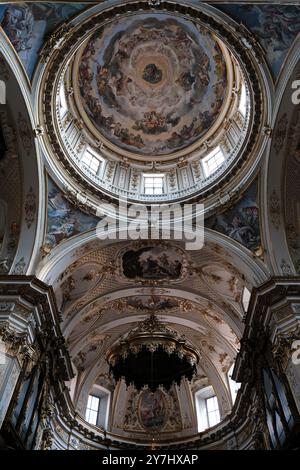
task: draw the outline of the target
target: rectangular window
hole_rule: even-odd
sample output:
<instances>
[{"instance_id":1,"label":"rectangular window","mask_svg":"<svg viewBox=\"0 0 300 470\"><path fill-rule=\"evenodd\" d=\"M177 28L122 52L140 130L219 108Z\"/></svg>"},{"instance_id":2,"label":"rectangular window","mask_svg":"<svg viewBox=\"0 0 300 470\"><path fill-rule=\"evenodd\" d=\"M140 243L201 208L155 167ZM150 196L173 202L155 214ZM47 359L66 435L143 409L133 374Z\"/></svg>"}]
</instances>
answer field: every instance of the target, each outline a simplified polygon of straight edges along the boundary
<instances>
[{"instance_id":1,"label":"rectangular window","mask_svg":"<svg viewBox=\"0 0 300 470\"><path fill-rule=\"evenodd\" d=\"M224 154L223 153L219 146L217 148L203 159L204 169L206 177L207 177L214 173L222 164L225 160Z\"/></svg>"},{"instance_id":2,"label":"rectangular window","mask_svg":"<svg viewBox=\"0 0 300 470\"><path fill-rule=\"evenodd\" d=\"M96 425L98 416L100 402L100 398L92 395L89 395L88 400L88 402L86 410L86 420L91 424Z\"/></svg>"},{"instance_id":3,"label":"rectangular window","mask_svg":"<svg viewBox=\"0 0 300 470\"><path fill-rule=\"evenodd\" d=\"M153 174L151 175L144 175L144 193L150 195L163 194L164 179L164 175Z\"/></svg>"},{"instance_id":4,"label":"rectangular window","mask_svg":"<svg viewBox=\"0 0 300 470\"><path fill-rule=\"evenodd\" d=\"M241 383L237 382L232 379L232 375L234 367L234 363L230 368L227 374L228 378L229 386L231 394L232 402L234 404L236 399L237 393L241 386Z\"/></svg>"},{"instance_id":5,"label":"rectangular window","mask_svg":"<svg viewBox=\"0 0 300 470\"><path fill-rule=\"evenodd\" d=\"M239 110L242 114L244 116L246 115L247 105L247 100L246 89L245 85L242 85L241 90L240 100L239 105Z\"/></svg>"},{"instance_id":6,"label":"rectangular window","mask_svg":"<svg viewBox=\"0 0 300 470\"><path fill-rule=\"evenodd\" d=\"M243 307L245 311L246 312L247 312L251 296L251 294L249 290L248 290L246 286L244 286L242 297L242 301Z\"/></svg>"},{"instance_id":7,"label":"rectangular window","mask_svg":"<svg viewBox=\"0 0 300 470\"><path fill-rule=\"evenodd\" d=\"M67 109L68 109L68 107L65 94L64 86L62 85L60 89L60 104L62 108Z\"/></svg>"},{"instance_id":8,"label":"rectangular window","mask_svg":"<svg viewBox=\"0 0 300 470\"><path fill-rule=\"evenodd\" d=\"M88 169L95 174L97 174L100 165L100 161L99 158L98 158L88 150L86 150L86 151L82 157L81 161L84 166Z\"/></svg>"},{"instance_id":9,"label":"rectangular window","mask_svg":"<svg viewBox=\"0 0 300 470\"><path fill-rule=\"evenodd\" d=\"M206 405L209 428L219 423L220 419L219 409L218 405L218 401L216 396L212 396L214 397L207 398L206 401Z\"/></svg>"}]
</instances>

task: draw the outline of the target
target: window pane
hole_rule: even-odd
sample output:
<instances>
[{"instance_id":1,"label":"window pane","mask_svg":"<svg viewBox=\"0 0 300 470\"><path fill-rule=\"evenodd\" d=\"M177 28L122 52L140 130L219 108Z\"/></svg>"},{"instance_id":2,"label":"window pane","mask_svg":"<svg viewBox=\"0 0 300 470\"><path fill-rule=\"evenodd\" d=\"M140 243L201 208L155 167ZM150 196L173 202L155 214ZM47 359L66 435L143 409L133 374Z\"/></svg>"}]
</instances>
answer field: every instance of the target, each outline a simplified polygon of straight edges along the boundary
<instances>
[{"instance_id":1,"label":"window pane","mask_svg":"<svg viewBox=\"0 0 300 470\"><path fill-rule=\"evenodd\" d=\"M232 375L234 367L234 365L233 363L228 372L228 379L231 395L233 404L234 404L237 396L237 393L241 386L241 383L237 382L232 379Z\"/></svg>"},{"instance_id":2,"label":"window pane","mask_svg":"<svg viewBox=\"0 0 300 470\"><path fill-rule=\"evenodd\" d=\"M92 398L91 409L95 411L98 411L99 403L99 398L94 396Z\"/></svg>"},{"instance_id":3,"label":"window pane","mask_svg":"<svg viewBox=\"0 0 300 470\"><path fill-rule=\"evenodd\" d=\"M87 165L89 165L91 160L91 156L88 154L84 154L82 158L82 162Z\"/></svg>"},{"instance_id":4,"label":"window pane","mask_svg":"<svg viewBox=\"0 0 300 470\"><path fill-rule=\"evenodd\" d=\"M153 194L152 188L145 188L145 194L151 194L149 195Z\"/></svg>"},{"instance_id":5,"label":"window pane","mask_svg":"<svg viewBox=\"0 0 300 470\"><path fill-rule=\"evenodd\" d=\"M99 163L94 159L93 159L90 164L90 168L95 171L97 171L99 166Z\"/></svg>"},{"instance_id":6,"label":"window pane","mask_svg":"<svg viewBox=\"0 0 300 470\"><path fill-rule=\"evenodd\" d=\"M154 176L144 175L144 193L147 194L151 195L158 194L162 194L163 192L163 183L164 177L161 175Z\"/></svg>"},{"instance_id":7,"label":"window pane","mask_svg":"<svg viewBox=\"0 0 300 470\"><path fill-rule=\"evenodd\" d=\"M90 423L96 425L97 423L97 419L99 410L100 398L89 394L88 401L86 412L86 420Z\"/></svg>"},{"instance_id":8,"label":"window pane","mask_svg":"<svg viewBox=\"0 0 300 470\"><path fill-rule=\"evenodd\" d=\"M218 401L216 396L214 396L207 399L206 400L206 406L207 410L208 420L209 427L216 425L220 420L220 416L219 412Z\"/></svg>"},{"instance_id":9,"label":"window pane","mask_svg":"<svg viewBox=\"0 0 300 470\"><path fill-rule=\"evenodd\" d=\"M215 404L215 397L210 397L212 398L207 399L207 406L208 412L213 411L216 409Z\"/></svg>"},{"instance_id":10,"label":"window pane","mask_svg":"<svg viewBox=\"0 0 300 470\"><path fill-rule=\"evenodd\" d=\"M246 115L247 105L247 98L245 85L242 85L241 92L239 107L240 112L245 116Z\"/></svg>"},{"instance_id":11,"label":"window pane","mask_svg":"<svg viewBox=\"0 0 300 470\"><path fill-rule=\"evenodd\" d=\"M68 106L66 100L65 92L63 86L62 86L60 90L60 102L61 106L65 109L68 109Z\"/></svg>"},{"instance_id":12,"label":"window pane","mask_svg":"<svg viewBox=\"0 0 300 470\"><path fill-rule=\"evenodd\" d=\"M220 412L217 411L209 413L209 426L211 427L215 425L220 421L219 417L219 413Z\"/></svg>"},{"instance_id":13,"label":"window pane","mask_svg":"<svg viewBox=\"0 0 300 470\"><path fill-rule=\"evenodd\" d=\"M221 147L218 147L211 152L208 156L203 159L204 167L206 176L208 176L212 174L225 160L224 154L223 153L220 148Z\"/></svg>"},{"instance_id":14,"label":"window pane","mask_svg":"<svg viewBox=\"0 0 300 470\"><path fill-rule=\"evenodd\" d=\"M92 397L93 399L92 395L89 395L88 400L87 408L91 408L91 407Z\"/></svg>"},{"instance_id":15,"label":"window pane","mask_svg":"<svg viewBox=\"0 0 300 470\"><path fill-rule=\"evenodd\" d=\"M244 288L242 298L242 303L245 311L247 311L249 305L251 294L249 290L248 290L246 286L244 286Z\"/></svg>"},{"instance_id":16,"label":"window pane","mask_svg":"<svg viewBox=\"0 0 300 470\"><path fill-rule=\"evenodd\" d=\"M96 425L97 423L97 413L95 411L89 410L88 409L87 417L87 421L91 424Z\"/></svg>"},{"instance_id":17,"label":"window pane","mask_svg":"<svg viewBox=\"0 0 300 470\"><path fill-rule=\"evenodd\" d=\"M99 168L100 164L100 159L95 156L88 150L86 150L86 151L82 157L81 161L84 165L85 167L91 171L96 174Z\"/></svg>"}]
</instances>

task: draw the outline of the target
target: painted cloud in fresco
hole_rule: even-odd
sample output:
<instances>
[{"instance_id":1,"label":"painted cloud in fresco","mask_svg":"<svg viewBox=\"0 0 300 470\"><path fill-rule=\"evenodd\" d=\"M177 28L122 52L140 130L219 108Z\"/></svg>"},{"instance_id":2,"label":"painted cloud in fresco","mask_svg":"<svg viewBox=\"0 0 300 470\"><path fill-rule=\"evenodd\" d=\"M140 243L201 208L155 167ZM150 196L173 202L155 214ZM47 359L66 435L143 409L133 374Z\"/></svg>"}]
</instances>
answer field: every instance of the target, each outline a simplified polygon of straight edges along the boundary
<instances>
[{"instance_id":1,"label":"painted cloud in fresco","mask_svg":"<svg viewBox=\"0 0 300 470\"><path fill-rule=\"evenodd\" d=\"M259 214L257 187L256 181L244 194L238 203L231 209L220 215L210 217L205 223L206 227L213 229L226 235L245 246L247 248L254 251L260 247L261 237L260 237Z\"/></svg>"},{"instance_id":2,"label":"painted cloud in fresco","mask_svg":"<svg viewBox=\"0 0 300 470\"><path fill-rule=\"evenodd\" d=\"M42 46L47 35L53 31L60 24L74 16L88 6L83 4L45 3L21 3L0 5L0 23L19 56L22 63L29 77L32 77L35 65L38 59L38 54Z\"/></svg>"},{"instance_id":3,"label":"painted cloud in fresco","mask_svg":"<svg viewBox=\"0 0 300 470\"><path fill-rule=\"evenodd\" d=\"M99 219L93 216L90 216L74 208L64 197L56 185L48 178L48 198L47 221L46 239L45 243L51 247L54 247L62 241L71 237L95 228Z\"/></svg>"},{"instance_id":4,"label":"painted cloud in fresco","mask_svg":"<svg viewBox=\"0 0 300 470\"><path fill-rule=\"evenodd\" d=\"M226 5L214 5L218 8L226 13L234 19L246 25L260 40L261 44L266 52L269 63L275 79L278 75L288 51L297 35L300 31L300 6L290 5Z\"/></svg>"}]
</instances>

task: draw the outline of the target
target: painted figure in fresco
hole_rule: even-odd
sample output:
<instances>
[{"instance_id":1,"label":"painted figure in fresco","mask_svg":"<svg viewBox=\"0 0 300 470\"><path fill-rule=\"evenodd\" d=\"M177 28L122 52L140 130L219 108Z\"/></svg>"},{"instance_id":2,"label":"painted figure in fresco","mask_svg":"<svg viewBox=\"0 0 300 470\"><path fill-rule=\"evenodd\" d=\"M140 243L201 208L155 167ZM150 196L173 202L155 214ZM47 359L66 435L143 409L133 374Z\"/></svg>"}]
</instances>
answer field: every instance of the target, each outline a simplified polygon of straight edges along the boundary
<instances>
[{"instance_id":1,"label":"painted figure in fresco","mask_svg":"<svg viewBox=\"0 0 300 470\"><path fill-rule=\"evenodd\" d=\"M65 219L65 221L60 223L55 223L49 226L50 230L49 239L51 239L52 240L54 245L58 244L60 242L65 239L77 234L80 233L79 226L78 222L76 220L72 219Z\"/></svg>"},{"instance_id":2,"label":"painted figure in fresco","mask_svg":"<svg viewBox=\"0 0 300 470\"><path fill-rule=\"evenodd\" d=\"M215 221L209 221L208 226L218 231L227 235L249 249L256 250L260 245L259 209L254 197L255 188L253 185L237 205L236 208L216 217Z\"/></svg>"},{"instance_id":3,"label":"painted figure in fresco","mask_svg":"<svg viewBox=\"0 0 300 470\"><path fill-rule=\"evenodd\" d=\"M234 217L230 225L227 227L228 235L233 239L250 248L252 240L253 241L255 241L255 233L251 226L247 224L244 224L243 220L239 216L235 216L237 217Z\"/></svg>"},{"instance_id":4,"label":"painted figure in fresco","mask_svg":"<svg viewBox=\"0 0 300 470\"><path fill-rule=\"evenodd\" d=\"M254 182L241 197L241 198L233 208L217 216L214 216L206 220L206 226L224 234L235 240L250 250L255 251L260 247L261 243L260 228L258 198L257 182Z\"/></svg>"},{"instance_id":5,"label":"painted figure in fresco","mask_svg":"<svg viewBox=\"0 0 300 470\"><path fill-rule=\"evenodd\" d=\"M158 309L163 310L172 308L178 306L178 301L175 299L153 295L151 296L141 296L129 297L127 301L128 305L129 305L137 309L156 310Z\"/></svg>"},{"instance_id":6,"label":"painted figure in fresco","mask_svg":"<svg viewBox=\"0 0 300 470\"><path fill-rule=\"evenodd\" d=\"M143 119L135 122L133 129L137 130L141 130L147 134L157 134L168 131L168 127L176 125L179 121L179 117L173 119L170 117L165 117L164 115L160 114L155 111L151 111L144 114Z\"/></svg>"},{"instance_id":7,"label":"painted figure in fresco","mask_svg":"<svg viewBox=\"0 0 300 470\"><path fill-rule=\"evenodd\" d=\"M244 23L258 38L262 46L266 51L266 55L272 69L274 77L277 76L288 51L297 35L300 31L300 7L297 5L281 5L277 4L271 5L267 4L257 5L232 5L226 4L219 8L223 10L235 19L236 21Z\"/></svg>"},{"instance_id":8,"label":"painted figure in fresco","mask_svg":"<svg viewBox=\"0 0 300 470\"><path fill-rule=\"evenodd\" d=\"M38 58L38 54L43 45L45 37L58 26L76 13L84 8L84 5L79 4L53 3L54 2L42 3L37 2L33 3L18 2L18 3L0 6L0 19L1 25L9 38L26 70L27 74L31 77Z\"/></svg>"},{"instance_id":9,"label":"painted figure in fresco","mask_svg":"<svg viewBox=\"0 0 300 470\"><path fill-rule=\"evenodd\" d=\"M269 14L267 14L261 18L262 32L261 30L262 36L268 43L274 45L274 50L285 50L290 47L291 41L300 31L300 11L299 7L270 5L268 9Z\"/></svg>"},{"instance_id":10,"label":"painted figure in fresco","mask_svg":"<svg viewBox=\"0 0 300 470\"><path fill-rule=\"evenodd\" d=\"M166 418L166 408L165 399L162 391L158 390L156 392L152 393L148 391L143 391L141 394L139 404L139 415L141 423L145 428L150 429L154 429L161 428L165 424Z\"/></svg>"},{"instance_id":11,"label":"painted figure in fresco","mask_svg":"<svg viewBox=\"0 0 300 470\"><path fill-rule=\"evenodd\" d=\"M178 255L174 250L150 247L146 247L136 251L130 250L123 255L123 271L126 277L133 279L137 278L150 279L176 279L181 276L182 265L182 261L180 260Z\"/></svg>"},{"instance_id":12,"label":"painted figure in fresco","mask_svg":"<svg viewBox=\"0 0 300 470\"><path fill-rule=\"evenodd\" d=\"M192 87L195 81L195 76L193 75L189 72L184 72L186 73L182 73L178 79L176 81L183 89L185 91L189 91Z\"/></svg>"},{"instance_id":13,"label":"painted figure in fresco","mask_svg":"<svg viewBox=\"0 0 300 470\"><path fill-rule=\"evenodd\" d=\"M17 52L23 51L32 47L31 39L32 39L34 23L34 18L31 10L25 5L9 5L5 11L2 23L3 28Z\"/></svg>"},{"instance_id":14,"label":"painted figure in fresco","mask_svg":"<svg viewBox=\"0 0 300 470\"><path fill-rule=\"evenodd\" d=\"M47 217L47 230L46 243L53 247L65 239L91 229L95 227L98 221L96 217L86 215L73 208L54 184L49 180L48 212Z\"/></svg>"},{"instance_id":15,"label":"painted figure in fresco","mask_svg":"<svg viewBox=\"0 0 300 470\"><path fill-rule=\"evenodd\" d=\"M143 79L147 82L151 84L156 84L160 82L162 78L162 71L158 66L157 68L156 64L150 63L152 64L147 64L147 65L144 70L143 75Z\"/></svg>"},{"instance_id":16,"label":"painted figure in fresco","mask_svg":"<svg viewBox=\"0 0 300 470\"><path fill-rule=\"evenodd\" d=\"M173 132L170 139L167 141L170 148L175 148L182 145L183 142L191 137L194 132L195 126L197 120L198 119L194 118L189 125L184 125L181 130L181 133ZM203 127L203 123L202 122L201 128ZM200 127L200 123L198 127L199 129Z\"/></svg>"}]
</instances>

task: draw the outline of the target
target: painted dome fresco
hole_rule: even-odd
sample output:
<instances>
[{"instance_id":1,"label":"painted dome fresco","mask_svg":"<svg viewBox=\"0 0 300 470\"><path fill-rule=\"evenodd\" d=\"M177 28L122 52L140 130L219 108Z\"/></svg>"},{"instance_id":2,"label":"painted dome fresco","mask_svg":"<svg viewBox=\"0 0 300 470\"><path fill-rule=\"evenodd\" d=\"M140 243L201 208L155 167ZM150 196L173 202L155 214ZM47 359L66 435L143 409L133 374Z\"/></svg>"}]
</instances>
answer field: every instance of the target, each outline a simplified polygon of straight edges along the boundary
<instances>
[{"instance_id":1,"label":"painted dome fresco","mask_svg":"<svg viewBox=\"0 0 300 470\"><path fill-rule=\"evenodd\" d=\"M167 14L140 14L124 19L116 20L100 29L89 39L80 56L79 61L78 83L80 99L79 105L105 140L125 150L143 155L162 155L172 153L187 147L206 133L217 120L227 93L227 72L225 59L217 40L203 27L181 18L173 17Z\"/></svg>"},{"instance_id":2,"label":"painted dome fresco","mask_svg":"<svg viewBox=\"0 0 300 470\"><path fill-rule=\"evenodd\" d=\"M154 8L147 2L130 2L130 11L124 11L121 6L104 7L95 15L79 17L56 34L59 47L53 48L49 42L49 52L43 75L40 122L48 129L48 136L43 137L49 152L53 152L53 160L64 166L73 179L75 193L81 193L95 213L100 197L109 200L123 198L129 201L149 202L184 201L200 196L212 206L220 188L227 192L230 184L233 191L239 182L232 179L237 173L242 184L246 183L241 167L246 161L248 166L256 158L255 147L262 134L260 130L264 122L260 88L263 84L255 67L251 49L244 47L232 28L222 21L214 9L205 14L201 6L185 7L166 1Z\"/></svg>"}]
</instances>

